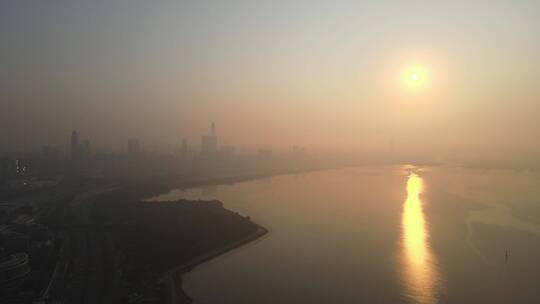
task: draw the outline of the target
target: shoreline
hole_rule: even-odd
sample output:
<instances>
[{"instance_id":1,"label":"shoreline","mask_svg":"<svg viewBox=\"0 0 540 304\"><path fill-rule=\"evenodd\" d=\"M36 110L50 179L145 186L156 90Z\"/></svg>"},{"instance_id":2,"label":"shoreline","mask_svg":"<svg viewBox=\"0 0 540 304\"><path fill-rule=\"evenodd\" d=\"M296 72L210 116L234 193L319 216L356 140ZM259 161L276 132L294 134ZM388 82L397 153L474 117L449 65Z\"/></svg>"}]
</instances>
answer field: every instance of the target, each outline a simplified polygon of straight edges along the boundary
<instances>
[{"instance_id":1,"label":"shoreline","mask_svg":"<svg viewBox=\"0 0 540 304\"><path fill-rule=\"evenodd\" d=\"M241 239L202 255L194 258L190 261L181 265L172 268L167 271L159 281L165 282L168 287L169 294L167 303L172 304L185 304L192 303L193 299L188 296L183 288L183 276L199 265L217 257L254 241L270 232L265 228L255 223L258 228L256 231ZM256 174L217 177L209 179L205 179L185 181L177 181L168 183L169 192L175 190L183 190L216 185L232 185L238 183L267 178L296 174L301 174L329 170L348 168L359 166L357 165L344 165L342 166L335 166L289 170ZM143 199L148 202L157 201L153 199L159 196L159 194L155 195ZM170 184L176 184L174 187Z\"/></svg>"},{"instance_id":2,"label":"shoreline","mask_svg":"<svg viewBox=\"0 0 540 304\"><path fill-rule=\"evenodd\" d=\"M194 258L190 261L181 265L172 268L167 271L159 281L165 282L170 293L167 303L171 304L185 304L192 303L193 299L186 294L183 288L183 275L189 272L196 267L201 264L254 241L270 232L265 228L255 223L254 224L258 227L256 231L241 239L202 255ZM175 190L183 190L216 185L232 185L238 183L261 179L288 175L309 173L321 171L356 167L362 165L343 165L341 166L334 166L288 170L255 174L217 177L197 180L168 182L169 192ZM158 201L153 199L160 195L155 193L142 200L147 202Z\"/></svg>"},{"instance_id":3,"label":"shoreline","mask_svg":"<svg viewBox=\"0 0 540 304\"><path fill-rule=\"evenodd\" d=\"M144 201L155 201L153 199L163 194L176 190L184 190L198 188L208 186L231 185L243 182L288 175L311 173L320 171L333 170L358 167L363 165L344 165L340 166L333 166L290 170L285 170L273 172L250 174L215 177L211 178L205 178L190 180L183 180L167 181L163 182L161 191L149 191L142 195ZM164 188L168 190L163 190Z\"/></svg>"},{"instance_id":4,"label":"shoreline","mask_svg":"<svg viewBox=\"0 0 540 304\"><path fill-rule=\"evenodd\" d=\"M168 285L169 285L170 295L168 303L173 304L182 304L191 303L193 300L184 292L182 279L184 274L189 272L197 266L233 250L239 248L260 238L269 232L267 229L257 224L257 230L254 232L241 239L202 255L194 258L190 261L181 265L175 267L167 271L163 278L160 280L166 280Z\"/></svg>"}]
</instances>

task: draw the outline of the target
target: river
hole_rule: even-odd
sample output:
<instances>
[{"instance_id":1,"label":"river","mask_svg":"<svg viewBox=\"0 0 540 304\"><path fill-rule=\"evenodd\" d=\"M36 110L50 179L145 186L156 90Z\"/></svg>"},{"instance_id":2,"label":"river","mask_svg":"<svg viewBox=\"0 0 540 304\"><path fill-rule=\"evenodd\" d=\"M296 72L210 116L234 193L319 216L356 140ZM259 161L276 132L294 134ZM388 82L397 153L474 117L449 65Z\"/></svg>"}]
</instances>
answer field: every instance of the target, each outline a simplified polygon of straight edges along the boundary
<instances>
[{"instance_id":1,"label":"river","mask_svg":"<svg viewBox=\"0 0 540 304\"><path fill-rule=\"evenodd\" d=\"M185 276L184 287L195 303L347 303L532 303L538 301L537 284L540 280L540 265L536 263L540 254L540 174L536 172L469 168L454 166L415 167L410 166L379 166L329 170L281 176L226 185L172 191L159 196L156 200L191 199L220 199L226 207L249 217L270 231L263 238L225 254L199 266Z\"/></svg>"}]
</instances>

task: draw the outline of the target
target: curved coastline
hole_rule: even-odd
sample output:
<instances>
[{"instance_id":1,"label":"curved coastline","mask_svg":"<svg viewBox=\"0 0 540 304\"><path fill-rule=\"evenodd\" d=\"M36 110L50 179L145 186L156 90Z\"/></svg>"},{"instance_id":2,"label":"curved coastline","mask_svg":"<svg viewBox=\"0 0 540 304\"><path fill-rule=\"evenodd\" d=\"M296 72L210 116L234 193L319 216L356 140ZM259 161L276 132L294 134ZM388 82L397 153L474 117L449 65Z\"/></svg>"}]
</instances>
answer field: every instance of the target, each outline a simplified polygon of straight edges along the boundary
<instances>
[{"instance_id":1,"label":"curved coastline","mask_svg":"<svg viewBox=\"0 0 540 304\"><path fill-rule=\"evenodd\" d=\"M167 271L160 280L165 283L170 292L167 303L174 304L182 304L191 303L193 300L186 294L182 284L183 275L199 265L216 257L252 242L270 232L265 228L255 223L258 228L256 231L241 239L207 253L195 258L188 262L173 268ZM146 197L145 201L153 201L155 197L158 193L162 193L164 189L180 189L184 190L192 188L202 187L212 185L227 185L254 180L292 174L300 174L327 170L354 167L359 165L342 165L338 166L322 166L315 168L307 168L291 170L281 170L267 173L217 177L208 179L176 181L162 183L156 188L148 189L143 187L141 195Z\"/></svg>"},{"instance_id":2,"label":"curved coastline","mask_svg":"<svg viewBox=\"0 0 540 304\"><path fill-rule=\"evenodd\" d=\"M172 190L184 190L208 186L227 185L232 185L238 183L293 174L302 174L314 172L346 168L362 166L362 164L351 164L347 165L321 166L310 168L301 168L282 170L278 170L269 172L248 174L241 174L212 177L204 177L192 179L187 179L184 177L170 177L158 178L149 180L135 181L128 182L124 186L134 193L144 201L154 201L157 196Z\"/></svg>"},{"instance_id":3,"label":"curved coastline","mask_svg":"<svg viewBox=\"0 0 540 304\"><path fill-rule=\"evenodd\" d=\"M242 239L236 241L195 258L188 262L173 268L168 271L167 272L162 280L165 280L169 286L170 289L169 304L182 304L191 303L192 299L187 295L182 287L182 279L184 274L190 271L197 266L221 255L252 242L267 234L269 231L265 228L257 224L257 230Z\"/></svg>"}]
</instances>

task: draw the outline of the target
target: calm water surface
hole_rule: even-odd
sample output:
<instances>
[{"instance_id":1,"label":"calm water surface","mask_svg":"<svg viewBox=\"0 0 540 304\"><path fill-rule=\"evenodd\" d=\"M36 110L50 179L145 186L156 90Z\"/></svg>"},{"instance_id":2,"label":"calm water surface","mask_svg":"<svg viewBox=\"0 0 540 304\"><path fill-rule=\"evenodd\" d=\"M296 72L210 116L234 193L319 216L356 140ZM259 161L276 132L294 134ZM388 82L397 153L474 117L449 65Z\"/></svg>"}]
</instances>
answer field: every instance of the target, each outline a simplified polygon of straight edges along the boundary
<instances>
[{"instance_id":1,"label":"calm water surface","mask_svg":"<svg viewBox=\"0 0 540 304\"><path fill-rule=\"evenodd\" d=\"M361 167L283 176L228 185L186 190L175 190L155 198L161 200L185 198L192 199L219 199L230 209L250 217L271 231L267 236L197 267L185 277L185 290L198 303L480 303L534 303L539 302L540 262L540 173L503 170L484 170L455 167L429 167L394 166L390 167Z\"/></svg>"}]
</instances>

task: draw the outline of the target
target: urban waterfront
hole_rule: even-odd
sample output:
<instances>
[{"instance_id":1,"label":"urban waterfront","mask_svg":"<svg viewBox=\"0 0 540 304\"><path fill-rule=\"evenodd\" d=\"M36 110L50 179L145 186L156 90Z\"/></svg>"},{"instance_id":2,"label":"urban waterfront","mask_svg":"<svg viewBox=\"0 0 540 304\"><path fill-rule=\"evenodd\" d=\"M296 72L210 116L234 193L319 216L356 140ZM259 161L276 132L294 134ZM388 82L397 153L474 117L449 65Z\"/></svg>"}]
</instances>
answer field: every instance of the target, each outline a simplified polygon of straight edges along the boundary
<instances>
[{"instance_id":1,"label":"urban waterfront","mask_svg":"<svg viewBox=\"0 0 540 304\"><path fill-rule=\"evenodd\" d=\"M540 278L540 269L534 266L536 257L540 255L540 209L537 199L540 193L540 174L532 171L495 170L444 166L433 167L388 166L384 167L360 167L281 176L226 185L172 191L154 198L158 200L193 199L220 199L225 207L246 216L270 231L265 237L200 265L184 276L184 288L196 303L358 303L442 303L477 302L506 303L510 301L528 303L536 298L536 283Z\"/></svg>"}]
</instances>

